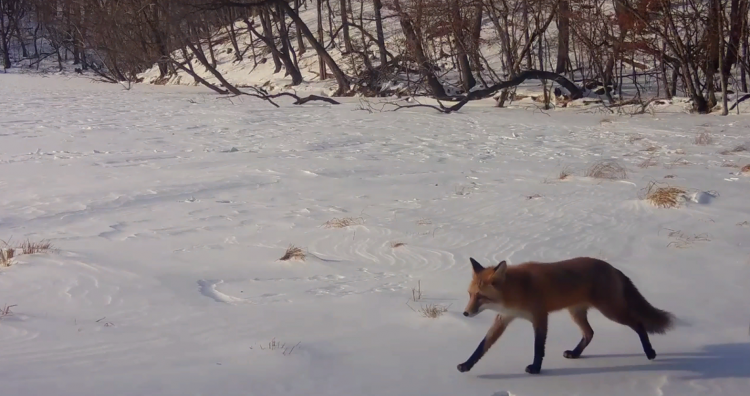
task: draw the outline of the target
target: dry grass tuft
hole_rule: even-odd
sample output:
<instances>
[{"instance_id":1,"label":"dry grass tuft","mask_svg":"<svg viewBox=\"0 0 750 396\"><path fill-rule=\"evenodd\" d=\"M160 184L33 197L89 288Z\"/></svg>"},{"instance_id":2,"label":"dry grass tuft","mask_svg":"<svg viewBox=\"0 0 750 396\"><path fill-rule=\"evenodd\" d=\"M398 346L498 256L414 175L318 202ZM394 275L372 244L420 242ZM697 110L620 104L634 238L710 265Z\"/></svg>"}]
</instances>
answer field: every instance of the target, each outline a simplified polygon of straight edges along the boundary
<instances>
[{"instance_id":1,"label":"dry grass tuft","mask_svg":"<svg viewBox=\"0 0 750 396\"><path fill-rule=\"evenodd\" d=\"M670 169L674 168L678 166L685 166L690 164L690 162L685 159L681 157L680 157L671 162L663 164L666 169Z\"/></svg>"},{"instance_id":2,"label":"dry grass tuft","mask_svg":"<svg viewBox=\"0 0 750 396\"><path fill-rule=\"evenodd\" d=\"M737 164L732 163L730 162L726 162L721 165L721 167L728 168L739 168L741 167Z\"/></svg>"},{"instance_id":3,"label":"dry grass tuft","mask_svg":"<svg viewBox=\"0 0 750 396\"><path fill-rule=\"evenodd\" d=\"M401 247L406 245L406 243L400 242L391 242L391 247L395 249L396 248Z\"/></svg>"},{"instance_id":4,"label":"dry grass tuft","mask_svg":"<svg viewBox=\"0 0 750 396\"><path fill-rule=\"evenodd\" d=\"M412 288L412 299L414 302L418 302L422 297L421 284L421 280L418 280L418 287L416 288Z\"/></svg>"},{"instance_id":5,"label":"dry grass tuft","mask_svg":"<svg viewBox=\"0 0 750 396\"><path fill-rule=\"evenodd\" d=\"M558 176L558 179L561 180L565 180L569 178L573 173L571 169L567 166L561 170Z\"/></svg>"},{"instance_id":6,"label":"dry grass tuft","mask_svg":"<svg viewBox=\"0 0 750 396\"><path fill-rule=\"evenodd\" d=\"M454 187L455 193L457 195L462 196L469 195L470 193L468 190L469 187L464 185L459 185Z\"/></svg>"},{"instance_id":7,"label":"dry grass tuft","mask_svg":"<svg viewBox=\"0 0 750 396\"><path fill-rule=\"evenodd\" d=\"M628 140L629 143L632 144L645 138L642 136L635 135L631 135Z\"/></svg>"},{"instance_id":8,"label":"dry grass tuft","mask_svg":"<svg viewBox=\"0 0 750 396\"><path fill-rule=\"evenodd\" d=\"M323 226L326 228L345 228L354 225L360 225L364 224L364 219L361 217L356 218L352 217L346 217L344 218L335 218L326 222Z\"/></svg>"},{"instance_id":9,"label":"dry grass tuft","mask_svg":"<svg viewBox=\"0 0 750 396\"><path fill-rule=\"evenodd\" d=\"M724 150L719 152L719 154L724 155L731 155L737 153L744 152L749 150L748 145L744 144L740 144L731 149Z\"/></svg>"},{"instance_id":10,"label":"dry grass tuft","mask_svg":"<svg viewBox=\"0 0 750 396\"><path fill-rule=\"evenodd\" d=\"M5 317L12 316L13 314L12 310L10 309L18 305L4 305L2 309L0 309L0 319L4 318Z\"/></svg>"},{"instance_id":11,"label":"dry grass tuft","mask_svg":"<svg viewBox=\"0 0 750 396\"><path fill-rule=\"evenodd\" d=\"M655 152L661 149L661 147L657 146L650 146L642 150L644 151L651 152Z\"/></svg>"},{"instance_id":12,"label":"dry grass tuft","mask_svg":"<svg viewBox=\"0 0 750 396\"><path fill-rule=\"evenodd\" d=\"M437 318L441 316L448 311L449 306L445 306L440 304L429 303L425 305L420 305L420 308L415 309L410 306L407 300L407 306L415 312L419 313L422 316L428 318Z\"/></svg>"},{"instance_id":13,"label":"dry grass tuft","mask_svg":"<svg viewBox=\"0 0 750 396\"><path fill-rule=\"evenodd\" d=\"M22 251L22 254L30 254L45 253L54 250L53 245L47 240L42 240L38 242L33 242L27 239L17 247Z\"/></svg>"},{"instance_id":14,"label":"dry grass tuft","mask_svg":"<svg viewBox=\"0 0 750 396\"><path fill-rule=\"evenodd\" d=\"M679 206L678 198L687 191L680 188L669 186L660 187L657 182L651 181L645 189L645 199L655 206L662 208L673 208Z\"/></svg>"},{"instance_id":15,"label":"dry grass tuft","mask_svg":"<svg viewBox=\"0 0 750 396\"><path fill-rule=\"evenodd\" d=\"M696 242L710 242L709 234L702 234L692 235L686 234L679 230L675 230L664 228L669 231L668 237L674 239L673 241L667 244L667 247L673 246L677 248L686 248L692 246Z\"/></svg>"},{"instance_id":16,"label":"dry grass tuft","mask_svg":"<svg viewBox=\"0 0 750 396\"><path fill-rule=\"evenodd\" d=\"M418 313L424 317L429 318L437 318L448 311L448 306L444 306L439 304L429 303L425 305L420 304L419 308L415 309L410 305L408 300L406 304L411 310ZM422 298L421 281L422 280L418 280L418 286L411 289L412 293L411 300L415 302L420 302Z\"/></svg>"},{"instance_id":17,"label":"dry grass tuft","mask_svg":"<svg viewBox=\"0 0 750 396\"><path fill-rule=\"evenodd\" d=\"M667 179L671 179L676 177L677 176L673 175L669 174L671 175L665 175L664 178Z\"/></svg>"},{"instance_id":18,"label":"dry grass tuft","mask_svg":"<svg viewBox=\"0 0 750 396\"><path fill-rule=\"evenodd\" d=\"M9 267L13 264L13 260L17 255L28 254L33 254L50 252L58 250L47 240L42 240L38 242L33 242L29 239L16 246L12 245L8 242L1 240L0 241L4 247L0 248L0 267Z\"/></svg>"},{"instance_id":19,"label":"dry grass tuft","mask_svg":"<svg viewBox=\"0 0 750 396\"><path fill-rule=\"evenodd\" d=\"M695 141L694 141L696 145L709 145L713 143L713 139L711 135L710 134L706 132L702 132L702 133L697 136L696 135Z\"/></svg>"},{"instance_id":20,"label":"dry grass tuft","mask_svg":"<svg viewBox=\"0 0 750 396\"><path fill-rule=\"evenodd\" d=\"M304 261L306 256L303 250L300 248L290 244L285 253L279 260L283 261L292 260L297 260Z\"/></svg>"},{"instance_id":21,"label":"dry grass tuft","mask_svg":"<svg viewBox=\"0 0 750 396\"><path fill-rule=\"evenodd\" d=\"M659 165L659 162L652 156L650 156L638 165L639 168L646 168Z\"/></svg>"},{"instance_id":22,"label":"dry grass tuft","mask_svg":"<svg viewBox=\"0 0 750 396\"><path fill-rule=\"evenodd\" d=\"M15 249L10 247L0 249L0 267L9 267L13 265L13 259L15 255Z\"/></svg>"},{"instance_id":23,"label":"dry grass tuft","mask_svg":"<svg viewBox=\"0 0 750 396\"><path fill-rule=\"evenodd\" d=\"M448 307L437 304L427 304L427 305L419 308L418 311L423 316L429 318L437 318L448 311Z\"/></svg>"},{"instance_id":24,"label":"dry grass tuft","mask_svg":"<svg viewBox=\"0 0 750 396\"><path fill-rule=\"evenodd\" d=\"M431 225L432 223L433 222L429 219L423 218L416 221L416 224L422 226Z\"/></svg>"},{"instance_id":25,"label":"dry grass tuft","mask_svg":"<svg viewBox=\"0 0 750 396\"><path fill-rule=\"evenodd\" d=\"M585 176L599 179L618 180L627 179L627 170L617 162L613 160L602 160L595 163L586 171Z\"/></svg>"},{"instance_id":26,"label":"dry grass tuft","mask_svg":"<svg viewBox=\"0 0 750 396\"><path fill-rule=\"evenodd\" d=\"M746 174L750 174L750 164L748 164L741 168L741 173Z\"/></svg>"},{"instance_id":27,"label":"dry grass tuft","mask_svg":"<svg viewBox=\"0 0 750 396\"><path fill-rule=\"evenodd\" d=\"M265 344L258 343L258 345L260 350L277 351L282 351L282 355L286 356L291 355L294 349L299 346L300 342L296 344L289 347L284 343L276 341L274 337L271 341L264 345ZM251 346L250 349L254 349Z\"/></svg>"}]
</instances>

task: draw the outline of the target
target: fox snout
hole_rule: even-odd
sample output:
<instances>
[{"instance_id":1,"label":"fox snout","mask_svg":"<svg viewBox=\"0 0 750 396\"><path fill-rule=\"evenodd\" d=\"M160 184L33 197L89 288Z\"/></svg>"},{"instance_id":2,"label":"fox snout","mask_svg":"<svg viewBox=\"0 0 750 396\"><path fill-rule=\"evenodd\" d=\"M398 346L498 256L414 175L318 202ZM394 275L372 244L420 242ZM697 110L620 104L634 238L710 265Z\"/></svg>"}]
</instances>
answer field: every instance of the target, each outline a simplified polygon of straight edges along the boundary
<instances>
[{"instance_id":1,"label":"fox snout","mask_svg":"<svg viewBox=\"0 0 750 396\"><path fill-rule=\"evenodd\" d=\"M463 312L463 316L468 317L472 317L476 316L480 311L481 313L482 308L476 296L471 296L469 301Z\"/></svg>"}]
</instances>

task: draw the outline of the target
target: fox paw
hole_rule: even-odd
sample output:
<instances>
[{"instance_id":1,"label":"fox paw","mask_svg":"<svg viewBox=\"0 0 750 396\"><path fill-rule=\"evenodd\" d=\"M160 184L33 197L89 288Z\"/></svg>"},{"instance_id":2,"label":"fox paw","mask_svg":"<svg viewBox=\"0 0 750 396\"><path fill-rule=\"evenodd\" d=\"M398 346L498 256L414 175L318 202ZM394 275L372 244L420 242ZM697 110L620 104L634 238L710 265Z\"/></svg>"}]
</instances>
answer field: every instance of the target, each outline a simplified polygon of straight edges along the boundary
<instances>
[{"instance_id":1,"label":"fox paw","mask_svg":"<svg viewBox=\"0 0 750 396\"><path fill-rule=\"evenodd\" d=\"M525 371L530 374L539 374L541 370L541 368L540 366L536 366L532 364L532 365L527 366Z\"/></svg>"},{"instance_id":2,"label":"fox paw","mask_svg":"<svg viewBox=\"0 0 750 396\"><path fill-rule=\"evenodd\" d=\"M565 352L564 350L563 356L568 359L576 359L580 357L580 354L576 354L574 351L570 350L566 350Z\"/></svg>"},{"instance_id":3,"label":"fox paw","mask_svg":"<svg viewBox=\"0 0 750 396\"><path fill-rule=\"evenodd\" d=\"M457 367L458 371L463 372L467 372L471 370L472 366L467 363L460 363L462 364L458 364Z\"/></svg>"},{"instance_id":4,"label":"fox paw","mask_svg":"<svg viewBox=\"0 0 750 396\"><path fill-rule=\"evenodd\" d=\"M655 359L656 355L656 353L652 348L651 350L646 352L646 357L647 355L648 360L651 360Z\"/></svg>"}]
</instances>

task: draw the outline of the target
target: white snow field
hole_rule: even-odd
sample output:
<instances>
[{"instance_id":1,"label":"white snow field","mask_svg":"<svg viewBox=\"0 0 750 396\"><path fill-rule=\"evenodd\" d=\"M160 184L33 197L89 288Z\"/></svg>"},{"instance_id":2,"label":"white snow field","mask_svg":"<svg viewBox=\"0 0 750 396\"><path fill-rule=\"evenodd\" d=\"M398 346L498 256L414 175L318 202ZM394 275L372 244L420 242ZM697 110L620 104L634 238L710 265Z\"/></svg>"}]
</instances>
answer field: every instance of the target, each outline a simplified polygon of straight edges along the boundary
<instances>
[{"instance_id":1,"label":"white snow field","mask_svg":"<svg viewBox=\"0 0 750 396\"><path fill-rule=\"evenodd\" d=\"M0 395L113 395L432 395L746 395L750 386L750 178L737 167L750 163L750 153L737 146L750 143L750 118L703 116L676 113L621 117L581 110L543 111L499 109L477 103L449 116L424 108L387 112L359 112L356 98L338 106L315 103L299 107L280 99L281 109L252 98L223 99L201 87L135 85L132 90L82 79L0 74L0 238L11 244L48 239L58 250L15 257L12 266L0 269L0 307L15 305L0 320ZM648 362L635 333L592 310L590 320L596 335L580 360L566 360L561 354L580 340L579 330L564 311L551 315L546 355L540 376L523 372L534 356L531 324L517 320L472 371L460 374L455 366L469 357L495 318L490 311L473 318L462 317L471 275L470 256L489 266L505 259L512 265L528 260L554 261L577 256L604 258L627 274L654 305L673 312L681 322L671 333L650 337L658 357ZM641 191L651 180L685 187L687 199L677 208L657 208L641 198ZM600 159L613 159L627 169L626 180L586 178L586 169ZM415 311L432 303L448 308L442 316L428 319ZM290 243L303 248L305 260L279 261ZM323 226L328 221L351 217L355 224L340 228ZM711 145L694 143L701 132L711 133ZM422 299L412 302L412 289L421 285ZM573 173L563 181L558 176L565 167ZM273 339L284 347L268 349Z\"/></svg>"}]
</instances>

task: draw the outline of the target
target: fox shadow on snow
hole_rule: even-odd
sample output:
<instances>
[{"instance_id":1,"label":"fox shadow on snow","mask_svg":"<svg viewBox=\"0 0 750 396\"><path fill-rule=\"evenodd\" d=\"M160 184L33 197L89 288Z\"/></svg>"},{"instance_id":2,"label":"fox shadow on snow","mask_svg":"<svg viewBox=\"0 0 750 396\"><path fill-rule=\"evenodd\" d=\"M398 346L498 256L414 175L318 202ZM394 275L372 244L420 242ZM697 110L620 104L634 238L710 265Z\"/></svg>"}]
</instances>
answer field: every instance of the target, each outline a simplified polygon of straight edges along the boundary
<instances>
[{"instance_id":1,"label":"fox shadow on snow","mask_svg":"<svg viewBox=\"0 0 750 396\"><path fill-rule=\"evenodd\" d=\"M714 344L703 347L701 351L693 353L657 353L655 361L647 361L643 354L618 354L584 355L578 359L564 361L572 367L558 368L542 368L541 376L563 376L623 372L666 371L680 371L690 373L680 379L687 380L716 379L725 378L750 378L750 343L729 343L727 344ZM643 364L602 367L573 367L577 360L626 358L624 357L643 357ZM507 379L527 377L527 373L517 374L495 374L479 375L478 378L491 379Z\"/></svg>"}]
</instances>

